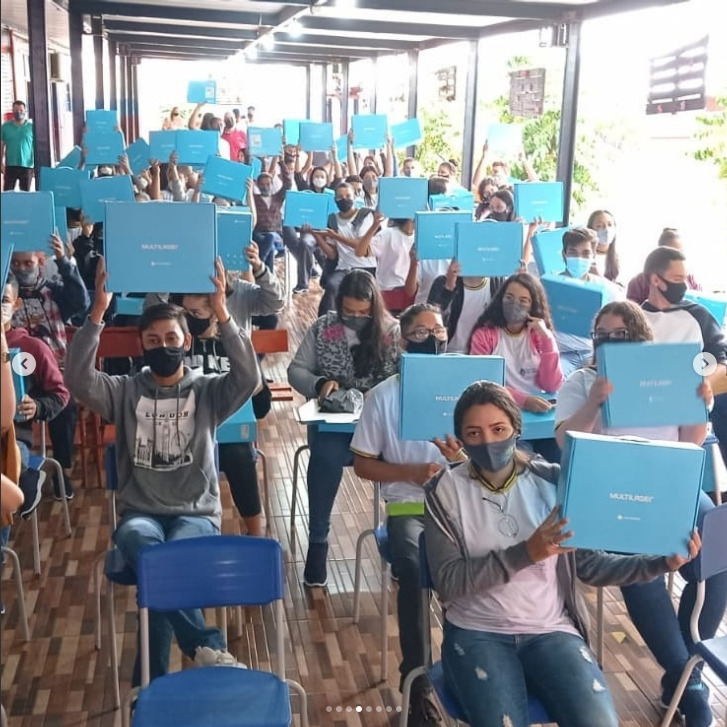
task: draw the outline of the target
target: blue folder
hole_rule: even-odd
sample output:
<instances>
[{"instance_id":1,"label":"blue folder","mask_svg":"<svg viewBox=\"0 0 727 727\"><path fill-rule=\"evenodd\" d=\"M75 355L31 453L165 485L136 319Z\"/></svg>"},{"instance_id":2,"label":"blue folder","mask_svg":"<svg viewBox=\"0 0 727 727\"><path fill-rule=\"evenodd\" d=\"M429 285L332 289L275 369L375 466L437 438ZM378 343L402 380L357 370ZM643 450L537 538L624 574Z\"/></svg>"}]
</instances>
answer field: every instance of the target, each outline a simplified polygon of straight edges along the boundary
<instances>
[{"instance_id":1,"label":"blue folder","mask_svg":"<svg viewBox=\"0 0 727 727\"><path fill-rule=\"evenodd\" d=\"M67 168L59 168L41 167L40 171L39 188L44 191L52 192L54 196L54 206L59 207L66 207L77 209L81 207L80 181L89 178L89 171Z\"/></svg>"},{"instance_id":2,"label":"blue folder","mask_svg":"<svg viewBox=\"0 0 727 727\"><path fill-rule=\"evenodd\" d=\"M554 327L556 331L581 337L590 338L594 319L598 311L609 301L610 297L607 289L596 281L585 281L564 275L542 275L541 280L547 296Z\"/></svg>"},{"instance_id":3,"label":"blue folder","mask_svg":"<svg viewBox=\"0 0 727 727\"><path fill-rule=\"evenodd\" d=\"M344 162L347 161L348 149L348 138L346 134L336 139L337 156L339 160Z\"/></svg>"},{"instance_id":4,"label":"blue folder","mask_svg":"<svg viewBox=\"0 0 727 727\"><path fill-rule=\"evenodd\" d=\"M104 228L104 241L110 290L114 292L146 291L161 290L171 293L210 293L215 290L210 276L216 275L215 260L217 254L215 208L214 204L142 204L132 203L107 203Z\"/></svg>"},{"instance_id":5,"label":"blue folder","mask_svg":"<svg viewBox=\"0 0 727 727\"><path fill-rule=\"evenodd\" d=\"M331 211L330 206L330 194L318 194L311 192L305 192L287 191L285 199L285 209L283 226L300 227L306 224L315 229L326 229L328 217Z\"/></svg>"},{"instance_id":6,"label":"blue folder","mask_svg":"<svg viewBox=\"0 0 727 727\"><path fill-rule=\"evenodd\" d=\"M256 420L252 403L252 399L248 399L242 407L224 422L216 428L216 441L221 444L228 443L255 442L256 436Z\"/></svg>"},{"instance_id":7,"label":"blue folder","mask_svg":"<svg viewBox=\"0 0 727 727\"><path fill-rule=\"evenodd\" d=\"M352 116L352 127L354 134L353 145L355 149L376 150L383 148L386 144L388 131L388 117L384 114L369 114L361 115L357 114Z\"/></svg>"},{"instance_id":8,"label":"blue folder","mask_svg":"<svg viewBox=\"0 0 727 727\"><path fill-rule=\"evenodd\" d=\"M17 407L25 396L25 377L17 372L14 367L11 366L12 370L12 376L15 399L16 410L17 412ZM15 357L22 354L22 350L17 347L9 347L8 352L11 362L12 362ZM13 420L20 422L25 421L25 417L16 413Z\"/></svg>"},{"instance_id":9,"label":"blue folder","mask_svg":"<svg viewBox=\"0 0 727 727\"><path fill-rule=\"evenodd\" d=\"M538 272L541 276L547 274L556 274L565 271L565 264L563 256L563 235L569 228L560 228L552 230L544 230L533 236L532 240L534 257Z\"/></svg>"},{"instance_id":10,"label":"blue folder","mask_svg":"<svg viewBox=\"0 0 727 727\"><path fill-rule=\"evenodd\" d=\"M118 111L114 110L106 110L99 109L95 110L90 110L86 112L86 126L88 131L100 133L111 133L117 131L119 127Z\"/></svg>"},{"instance_id":11,"label":"blue folder","mask_svg":"<svg viewBox=\"0 0 727 727\"><path fill-rule=\"evenodd\" d=\"M86 165L116 165L120 156L124 154L124 138L122 132L99 132L89 131L84 134L83 140L83 144L86 149Z\"/></svg>"},{"instance_id":12,"label":"blue folder","mask_svg":"<svg viewBox=\"0 0 727 727\"><path fill-rule=\"evenodd\" d=\"M259 158L255 157L250 160L251 161L252 173L253 180L257 180L258 176L262 173L262 162Z\"/></svg>"},{"instance_id":13,"label":"blue folder","mask_svg":"<svg viewBox=\"0 0 727 727\"><path fill-rule=\"evenodd\" d=\"M723 327L727 318L727 299L708 295L698 291L690 291L685 294L685 299L700 304L708 310L716 320L719 326Z\"/></svg>"},{"instance_id":14,"label":"blue folder","mask_svg":"<svg viewBox=\"0 0 727 727\"><path fill-rule=\"evenodd\" d=\"M65 207L59 207L55 206L55 220L57 233L65 245L69 244L69 237L67 221L67 211Z\"/></svg>"},{"instance_id":15,"label":"blue folder","mask_svg":"<svg viewBox=\"0 0 727 727\"><path fill-rule=\"evenodd\" d=\"M161 163L167 163L171 154L177 149L177 131L151 131L149 137L149 143L150 147L149 154L149 158L159 161Z\"/></svg>"},{"instance_id":16,"label":"blue folder","mask_svg":"<svg viewBox=\"0 0 727 727\"><path fill-rule=\"evenodd\" d=\"M14 245L11 243L2 243L2 250L0 254L1 264L0 281L2 285L3 294L5 287L14 249Z\"/></svg>"},{"instance_id":17,"label":"blue folder","mask_svg":"<svg viewBox=\"0 0 727 727\"><path fill-rule=\"evenodd\" d=\"M523 125L496 123L489 126L487 134L487 142L490 155L501 155L515 158L522 151L522 135Z\"/></svg>"},{"instance_id":18,"label":"blue folder","mask_svg":"<svg viewBox=\"0 0 727 727\"><path fill-rule=\"evenodd\" d=\"M445 209L452 210L467 211L471 213L474 211L474 195L466 189L462 188L456 190L449 194L434 195L429 198L429 206L432 211L445 210Z\"/></svg>"},{"instance_id":19,"label":"blue folder","mask_svg":"<svg viewBox=\"0 0 727 727\"><path fill-rule=\"evenodd\" d=\"M305 122L304 120L290 119L285 119L283 122L283 134L286 144L293 145L298 145L300 136L300 124Z\"/></svg>"},{"instance_id":20,"label":"blue folder","mask_svg":"<svg viewBox=\"0 0 727 727\"><path fill-rule=\"evenodd\" d=\"M280 156L282 151L282 129L275 127L268 128L258 127L250 127L247 134L248 148L250 155L257 157Z\"/></svg>"},{"instance_id":21,"label":"blue folder","mask_svg":"<svg viewBox=\"0 0 727 727\"><path fill-rule=\"evenodd\" d=\"M302 149L307 152L312 151L321 151L328 152L331 148L333 144L333 136L332 123L328 122L317 123L311 122L301 122L299 143Z\"/></svg>"},{"instance_id":22,"label":"blue folder","mask_svg":"<svg viewBox=\"0 0 727 727\"><path fill-rule=\"evenodd\" d=\"M421 124L418 118L413 118L408 120L391 126L390 133L394 142L394 146L398 149L415 145L421 142L423 138L423 134Z\"/></svg>"},{"instance_id":23,"label":"blue folder","mask_svg":"<svg viewBox=\"0 0 727 727\"><path fill-rule=\"evenodd\" d=\"M675 554L687 555L690 534L695 526L705 458L704 450L694 444L650 441L568 432L564 446L557 495L561 516L568 519L568 530L573 530L573 537L564 542L564 546L624 553L663 556Z\"/></svg>"},{"instance_id":24,"label":"blue folder","mask_svg":"<svg viewBox=\"0 0 727 727\"><path fill-rule=\"evenodd\" d=\"M249 212L236 209L226 209L218 208L216 218L218 254L221 259L226 270L245 271L249 269L249 263L245 254L245 248L249 246L252 236L252 216Z\"/></svg>"},{"instance_id":25,"label":"blue folder","mask_svg":"<svg viewBox=\"0 0 727 727\"><path fill-rule=\"evenodd\" d=\"M416 178L398 177L383 177L379 180L378 199L378 209L387 217L393 219L414 219L417 212L423 211L427 209L428 180Z\"/></svg>"},{"instance_id":26,"label":"blue folder","mask_svg":"<svg viewBox=\"0 0 727 727\"><path fill-rule=\"evenodd\" d=\"M140 316L143 312L144 298L132 298L119 295L114 297L115 305L115 311L116 315Z\"/></svg>"},{"instance_id":27,"label":"blue folder","mask_svg":"<svg viewBox=\"0 0 727 727\"><path fill-rule=\"evenodd\" d=\"M696 343L672 343L620 342L601 345L596 350L597 368L599 375L609 380L613 385L613 390L601 408L604 422L607 427L643 427L700 424L707 422L707 412L704 400L698 396L697 390L703 379L694 369L692 363L695 357L701 353L701 346Z\"/></svg>"},{"instance_id":28,"label":"blue folder","mask_svg":"<svg viewBox=\"0 0 727 727\"><path fill-rule=\"evenodd\" d=\"M139 175L142 171L150 166L150 146L144 139L140 138L126 148L125 153L128 159L130 168L134 175Z\"/></svg>"},{"instance_id":29,"label":"blue folder","mask_svg":"<svg viewBox=\"0 0 727 727\"><path fill-rule=\"evenodd\" d=\"M14 252L32 252L40 250L47 251L50 243L50 236L56 232L54 198L52 192L39 191L37 192L2 192L0 208L0 222L2 242L3 247L10 242L14 247Z\"/></svg>"},{"instance_id":30,"label":"blue folder","mask_svg":"<svg viewBox=\"0 0 727 727\"><path fill-rule=\"evenodd\" d=\"M564 190L562 182L523 182L514 184L514 203L516 215L528 223L541 219L546 222L562 223L564 215Z\"/></svg>"},{"instance_id":31,"label":"blue folder","mask_svg":"<svg viewBox=\"0 0 727 727\"><path fill-rule=\"evenodd\" d=\"M247 180L252 176L252 167L248 165L215 156L209 156L203 172L203 181L202 192L211 195L241 202L245 199Z\"/></svg>"},{"instance_id":32,"label":"blue folder","mask_svg":"<svg viewBox=\"0 0 727 727\"><path fill-rule=\"evenodd\" d=\"M204 131L200 130L190 130L178 130L176 142L177 144L178 163L183 165L200 166L204 166L210 156L216 156L218 152L219 135L217 131L208 130Z\"/></svg>"},{"instance_id":33,"label":"blue folder","mask_svg":"<svg viewBox=\"0 0 727 727\"><path fill-rule=\"evenodd\" d=\"M80 146L74 146L74 148L64 157L60 161L57 166L60 167L67 167L75 169L78 169L80 162L81 162L82 150Z\"/></svg>"},{"instance_id":34,"label":"blue folder","mask_svg":"<svg viewBox=\"0 0 727 727\"><path fill-rule=\"evenodd\" d=\"M215 104L217 92L216 81L212 80L204 81L191 81L188 83L187 98L187 102L196 104L203 103Z\"/></svg>"},{"instance_id":35,"label":"blue folder","mask_svg":"<svg viewBox=\"0 0 727 727\"><path fill-rule=\"evenodd\" d=\"M93 222L104 222L105 202L134 202L135 198L131 178L127 175L83 180L79 183L81 194L83 215ZM136 287L129 290L154 290L157 288L140 288Z\"/></svg>"},{"instance_id":36,"label":"blue folder","mask_svg":"<svg viewBox=\"0 0 727 727\"><path fill-rule=\"evenodd\" d=\"M417 257L422 260L431 259L438 259L451 260L456 256L456 224L462 222L469 222L473 219L469 212L454 212L444 211L438 212L426 211L417 213L415 217L416 229L416 241Z\"/></svg>"},{"instance_id":37,"label":"blue folder","mask_svg":"<svg viewBox=\"0 0 727 727\"><path fill-rule=\"evenodd\" d=\"M461 266L461 276L508 276L514 274L521 266L523 240L523 227L520 223L504 222L469 222L456 223L456 258Z\"/></svg>"},{"instance_id":38,"label":"blue folder","mask_svg":"<svg viewBox=\"0 0 727 727\"><path fill-rule=\"evenodd\" d=\"M401 415L399 436L403 440L431 440L436 437L443 438L448 434L454 435L453 414L456 403L463 391L472 383L482 380L492 381L504 385L504 358L497 356L482 356L451 354L435 356L423 354L402 354L400 368L401 385L400 390Z\"/></svg>"}]
</instances>

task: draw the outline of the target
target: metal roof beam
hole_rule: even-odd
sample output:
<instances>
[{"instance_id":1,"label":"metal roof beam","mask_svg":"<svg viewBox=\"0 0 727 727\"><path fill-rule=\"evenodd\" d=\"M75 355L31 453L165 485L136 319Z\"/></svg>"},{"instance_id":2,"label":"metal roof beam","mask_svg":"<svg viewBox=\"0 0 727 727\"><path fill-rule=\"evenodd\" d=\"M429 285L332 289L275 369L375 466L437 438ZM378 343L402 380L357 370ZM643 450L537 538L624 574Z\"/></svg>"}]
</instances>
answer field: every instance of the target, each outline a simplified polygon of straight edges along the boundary
<instances>
[{"instance_id":1,"label":"metal roof beam","mask_svg":"<svg viewBox=\"0 0 727 727\"><path fill-rule=\"evenodd\" d=\"M225 50L203 47L178 48L169 46L160 46L156 44L146 43L138 43L127 45L127 54L141 53L144 52L157 51L161 53L195 55L201 57L222 58L226 58L234 54L233 52Z\"/></svg>"},{"instance_id":2,"label":"metal roof beam","mask_svg":"<svg viewBox=\"0 0 727 727\"><path fill-rule=\"evenodd\" d=\"M369 52L364 49L355 49L328 47L317 47L312 50L310 46L302 45L284 45L280 44L270 49L264 49L258 46L257 51L259 55L278 55L282 56L293 55L308 57L325 63L328 59L349 59L371 58L378 55L379 51L373 49Z\"/></svg>"},{"instance_id":3,"label":"metal roof beam","mask_svg":"<svg viewBox=\"0 0 727 727\"><path fill-rule=\"evenodd\" d=\"M429 13L453 16L460 15L489 16L551 20L560 20L578 10L579 6L559 2L547 3L506 0L445 0L417 0L414 8L404 0L357 0L355 9L385 11L410 11L414 10L418 13Z\"/></svg>"},{"instance_id":4,"label":"metal roof beam","mask_svg":"<svg viewBox=\"0 0 727 727\"><path fill-rule=\"evenodd\" d=\"M403 52L414 50L418 47L419 42L400 40L388 40L377 38L364 38L344 37L325 35L306 34L304 38L285 32L275 34L275 43L302 45L314 48L321 46L326 46L346 48L379 49L388 49Z\"/></svg>"},{"instance_id":5,"label":"metal roof beam","mask_svg":"<svg viewBox=\"0 0 727 727\"><path fill-rule=\"evenodd\" d=\"M396 21L366 21L324 17L310 15L301 19L302 27L319 30L341 32L349 31L374 34L385 33L397 35L405 35L420 36L430 38L469 39L478 37L479 30L475 28L450 25L438 25L418 23L404 23ZM306 35L306 39L312 36Z\"/></svg>"},{"instance_id":6,"label":"metal roof beam","mask_svg":"<svg viewBox=\"0 0 727 727\"><path fill-rule=\"evenodd\" d=\"M160 35L170 35L181 37L187 36L239 40L250 40L257 37L257 31L251 29L180 25L167 24L161 23L139 22L109 19L104 19L104 27L107 32L134 34L138 33Z\"/></svg>"},{"instance_id":7,"label":"metal roof beam","mask_svg":"<svg viewBox=\"0 0 727 727\"><path fill-rule=\"evenodd\" d=\"M119 43L136 44L168 45L181 48L188 47L207 47L234 52L243 48L244 41L217 40L206 38L181 38L170 36L144 35L125 35L109 34L108 38Z\"/></svg>"}]
</instances>

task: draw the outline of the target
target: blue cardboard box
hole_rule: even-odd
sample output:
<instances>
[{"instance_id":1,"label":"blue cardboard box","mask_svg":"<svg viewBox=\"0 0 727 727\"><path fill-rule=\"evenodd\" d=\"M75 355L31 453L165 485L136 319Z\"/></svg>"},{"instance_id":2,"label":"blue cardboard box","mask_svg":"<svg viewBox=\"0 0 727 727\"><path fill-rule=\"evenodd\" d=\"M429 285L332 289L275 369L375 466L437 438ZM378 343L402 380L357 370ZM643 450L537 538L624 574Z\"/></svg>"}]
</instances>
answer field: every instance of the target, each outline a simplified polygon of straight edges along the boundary
<instances>
[{"instance_id":1,"label":"blue cardboard box","mask_svg":"<svg viewBox=\"0 0 727 727\"><path fill-rule=\"evenodd\" d=\"M109 202L134 202L135 198L131 178L127 175L83 180L79 183L81 195L83 214L93 222L104 222L105 204ZM155 288L143 289L140 290L155 290ZM139 288L132 288L128 290L139 290ZM138 205L143 207L147 205Z\"/></svg>"},{"instance_id":2,"label":"blue cardboard box","mask_svg":"<svg viewBox=\"0 0 727 727\"><path fill-rule=\"evenodd\" d=\"M200 166L204 166L210 156L216 156L218 152L219 135L217 131L187 130L178 130L176 142L177 146L176 149L178 156L178 163L183 165Z\"/></svg>"},{"instance_id":3,"label":"blue cardboard box","mask_svg":"<svg viewBox=\"0 0 727 727\"><path fill-rule=\"evenodd\" d=\"M451 194L432 195L429 199L429 208L433 211L443 210L447 209L451 210L468 211L471 215L474 211L475 206L474 201L474 195L470 192L462 188L452 192Z\"/></svg>"},{"instance_id":4,"label":"blue cardboard box","mask_svg":"<svg viewBox=\"0 0 727 727\"><path fill-rule=\"evenodd\" d=\"M335 144L336 144L337 156L339 160L344 162L347 160L348 150L348 139L347 135L344 135L338 138L337 137Z\"/></svg>"},{"instance_id":5,"label":"blue cardboard box","mask_svg":"<svg viewBox=\"0 0 727 727\"><path fill-rule=\"evenodd\" d=\"M256 421L252 404L252 399L248 399L242 407L224 422L216 428L216 441L221 444L226 443L255 442L256 436Z\"/></svg>"},{"instance_id":6,"label":"blue cardboard box","mask_svg":"<svg viewBox=\"0 0 727 727\"><path fill-rule=\"evenodd\" d=\"M514 184L514 198L516 215L528 223L541 219L546 222L562 223L564 215L564 190L562 182L523 182Z\"/></svg>"},{"instance_id":7,"label":"blue cardboard box","mask_svg":"<svg viewBox=\"0 0 727 727\"><path fill-rule=\"evenodd\" d=\"M59 168L41 167L40 171L39 188L44 191L52 192L54 196L54 205L59 208L66 207L77 209L81 207L80 181L89 178L89 171L61 167Z\"/></svg>"},{"instance_id":8,"label":"blue cardboard box","mask_svg":"<svg viewBox=\"0 0 727 727\"><path fill-rule=\"evenodd\" d=\"M151 131L149 137L149 158L164 163L168 162L171 154L177 149L177 131L168 130L170 131Z\"/></svg>"},{"instance_id":9,"label":"blue cardboard box","mask_svg":"<svg viewBox=\"0 0 727 727\"><path fill-rule=\"evenodd\" d=\"M522 150L523 145L522 136L522 125L514 124L495 123L490 125L487 134L488 154L492 159L496 158L500 155L515 158Z\"/></svg>"},{"instance_id":10,"label":"blue cardboard box","mask_svg":"<svg viewBox=\"0 0 727 727\"><path fill-rule=\"evenodd\" d=\"M74 146L72 150L64 157L60 161L57 166L78 169L80 162L81 162L82 150L80 146Z\"/></svg>"},{"instance_id":11,"label":"blue cardboard box","mask_svg":"<svg viewBox=\"0 0 727 727\"><path fill-rule=\"evenodd\" d=\"M582 337L590 338L593 323L596 313L609 301L609 294L605 287L594 281L585 281L562 275L543 275L541 278L548 300L554 327L557 331Z\"/></svg>"},{"instance_id":12,"label":"blue cardboard box","mask_svg":"<svg viewBox=\"0 0 727 727\"><path fill-rule=\"evenodd\" d=\"M357 114L352 116L352 127L354 134L353 143L354 149L377 150L383 148L386 144L388 131L388 117L384 114L367 114L363 115Z\"/></svg>"},{"instance_id":13,"label":"blue cardboard box","mask_svg":"<svg viewBox=\"0 0 727 727\"><path fill-rule=\"evenodd\" d=\"M395 148L399 149L415 145L421 142L423 138L423 134L420 120L417 118L413 118L391 126L390 133L393 140Z\"/></svg>"},{"instance_id":14,"label":"blue cardboard box","mask_svg":"<svg viewBox=\"0 0 727 727\"><path fill-rule=\"evenodd\" d=\"M187 98L187 102L196 104L203 103L207 103L212 104L216 103L216 93L217 89L216 81L212 80L207 80L203 81L191 81L188 83Z\"/></svg>"},{"instance_id":15,"label":"blue cardboard box","mask_svg":"<svg viewBox=\"0 0 727 727\"><path fill-rule=\"evenodd\" d=\"M150 166L150 146L144 139L140 138L126 148L125 153L128 159L131 170L134 175L139 175L142 171Z\"/></svg>"},{"instance_id":16,"label":"blue cardboard box","mask_svg":"<svg viewBox=\"0 0 727 727\"><path fill-rule=\"evenodd\" d=\"M561 273L565 270L565 264L563 256L563 235L569 228L559 228L554 230L543 230L534 235L532 239L534 257L537 268L540 275Z\"/></svg>"},{"instance_id":17,"label":"blue cardboard box","mask_svg":"<svg viewBox=\"0 0 727 727\"><path fill-rule=\"evenodd\" d=\"M256 157L280 156L282 152L282 129L275 127L268 128L258 127L249 127L247 135L249 154Z\"/></svg>"},{"instance_id":18,"label":"blue cardboard box","mask_svg":"<svg viewBox=\"0 0 727 727\"><path fill-rule=\"evenodd\" d=\"M104 230L104 238L107 268L109 274L108 287L112 292L124 292L161 290L171 293L211 293L215 289L210 277L215 275L215 260L217 254L215 204L142 204L132 203L107 203Z\"/></svg>"},{"instance_id":19,"label":"blue cardboard box","mask_svg":"<svg viewBox=\"0 0 727 727\"><path fill-rule=\"evenodd\" d=\"M705 294L699 291L693 291L689 290L685 295L685 299L699 304L706 308L716 320L719 326L723 327L727 318L727 298L722 298Z\"/></svg>"},{"instance_id":20,"label":"blue cardboard box","mask_svg":"<svg viewBox=\"0 0 727 727\"><path fill-rule=\"evenodd\" d=\"M117 131L119 127L118 111L114 110L95 109L86 111L86 126L88 131L103 133L111 133Z\"/></svg>"},{"instance_id":21,"label":"blue cardboard box","mask_svg":"<svg viewBox=\"0 0 727 727\"><path fill-rule=\"evenodd\" d=\"M568 432L563 451L557 497L562 516L569 520L567 528L575 534L562 545L588 549L601 549L618 553L666 556L675 554L688 555L689 537L695 526L705 459L705 451L694 444L641 440Z\"/></svg>"},{"instance_id":22,"label":"blue cardboard box","mask_svg":"<svg viewBox=\"0 0 727 727\"><path fill-rule=\"evenodd\" d=\"M262 161L256 157L251 159L252 175L253 179L256 181L258 177L262 171Z\"/></svg>"},{"instance_id":23,"label":"blue cardboard box","mask_svg":"<svg viewBox=\"0 0 727 727\"><path fill-rule=\"evenodd\" d=\"M504 382L504 358L497 356L482 356L451 354L435 356L423 354L402 354L400 371L401 381L400 393L401 401L400 436L401 440L431 440L436 437L443 438L448 434L454 434L452 417L456 403L463 391L472 383L482 380L493 381L501 386Z\"/></svg>"},{"instance_id":24,"label":"blue cardboard box","mask_svg":"<svg viewBox=\"0 0 727 727\"><path fill-rule=\"evenodd\" d=\"M522 421L523 429L519 438L525 441L543 439L549 439L555 437L555 407L552 407L548 412L542 413L535 413L526 411L522 411Z\"/></svg>"},{"instance_id":25,"label":"blue cardboard box","mask_svg":"<svg viewBox=\"0 0 727 727\"><path fill-rule=\"evenodd\" d=\"M305 120L293 119L283 119L283 135L286 144L293 145L298 145L300 137L300 125L305 122Z\"/></svg>"},{"instance_id":26,"label":"blue cardboard box","mask_svg":"<svg viewBox=\"0 0 727 727\"><path fill-rule=\"evenodd\" d=\"M14 249L14 245L11 243L3 243L1 254L1 266L0 279L3 295L11 262Z\"/></svg>"},{"instance_id":27,"label":"blue cardboard box","mask_svg":"<svg viewBox=\"0 0 727 727\"><path fill-rule=\"evenodd\" d=\"M285 199L285 206L283 226L300 227L305 224L309 225L315 229L326 229L328 216L330 212L330 195L306 192L287 191Z\"/></svg>"},{"instance_id":28,"label":"blue cardboard box","mask_svg":"<svg viewBox=\"0 0 727 727\"><path fill-rule=\"evenodd\" d=\"M383 177L379 180L378 197L378 209L387 217L393 219L415 219L416 213L427 209L428 180L422 178L392 177Z\"/></svg>"},{"instance_id":29,"label":"blue cardboard box","mask_svg":"<svg viewBox=\"0 0 727 727\"><path fill-rule=\"evenodd\" d=\"M65 207L59 207L55 206L55 220L57 233L66 246L69 242L69 237L67 221L67 211Z\"/></svg>"},{"instance_id":30,"label":"blue cardboard box","mask_svg":"<svg viewBox=\"0 0 727 727\"><path fill-rule=\"evenodd\" d=\"M598 375L608 379L613 385L613 391L602 406L603 423L608 427L642 427L701 424L707 422L707 412L704 400L698 396L697 390L704 379L694 370L692 363L695 357L701 353L701 345L694 343L617 342L603 344L596 349L596 356Z\"/></svg>"},{"instance_id":31,"label":"blue cardboard box","mask_svg":"<svg viewBox=\"0 0 727 727\"><path fill-rule=\"evenodd\" d=\"M513 274L520 268L522 256L523 236L523 227L520 223L502 222L469 222L456 223L456 257L461 266L461 276L508 276Z\"/></svg>"},{"instance_id":32,"label":"blue cardboard box","mask_svg":"<svg viewBox=\"0 0 727 727\"><path fill-rule=\"evenodd\" d=\"M2 232L2 246L12 244L15 252L47 251L50 243L50 238L56 229L54 199L53 192L40 191L36 192L2 192L0 208L0 225Z\"/></svg>"},{"instance_id":33,"label":"blue cardboard box","mask_svg":"<svg viewBox=\"0 0 727 727\"><path fill-rule=\"evenodd\" d=\"M122 132L101 132L87 131L84 135L83 140L83 144L86 150L86 165L117 165L119 157L124 154L124 138Z\"/></svg>"},{"instance_id":34,"label":"blue cardboard box","mask_svg":"<svg viewBox=\"0 0 727 727\"><path fill-rule=\"evenodd\" d=\"M142 314L143 310L144 298L133 298L119 295L114 298L116 308L114 312L118 315L139 316Z\"/></svg>"},{"instance_id":35,"label":"blue cardboard box","mask_svg":"<svg viewBox=\"0 0 727 727\"><path fill-rule=\"evenodd\" d=\"M244 251L250 243L252 236L252 216L249 212L236 209L218 209L216 217L218 254L221 258L226 270L245 271L249 269L249 264Z\"/></svg>"},{"instance_id":36,"label":"blue cardboard box","mask_svg":"<svg viewBox=\"0 0 727 727\"><path fill-rule=\"evenodd\" d=\"M25 395L25 377L16 372L15 368L11 366L12 370L13 389L14 387L16 410ZM22 354L22 349L15 347L8 348L8 352L11 362L18 355ZM25 421L25 417L17 414L14 417L15 420L20 422Z\"/></svg>"},{"instance_id":37,"label":"blue cardboard box","mask_svg":"<svg viewBox=\"0 0 727 727\"><path fill-rule=\"evenodd\" d=\"M332 123L328 122L317 123L305 121L300 123L300 130L299 143L302 149L307 152L312 151L319 151L328 152L331 148L333 144L333 136Z\"/></svg>"},{"instance_id":38,"label":"blue cardboard box","mask_svg":"<svg viewBox=\"0 0 727 727\"><path fill-rule=\"evenodd\" d=\"M241 202L245 199L247 181L252 175L252 166L215 156L209 156L203 172L204 181L201 191L211 195Z\"/></svg>"},{"instance_id":39,"label":"blue cardboard box","mask_svg":"<svg viewBox=\"0 0 727 727\"><path fill-rule=\"evenodd\" d=\"M437 259L452 260L456 254L456 224L471 222L473 218L469 212L439 211L441 212L426 211L417 213L415 217L417 258L422 260L431 259Z\"/></svg>"}]
</instances>

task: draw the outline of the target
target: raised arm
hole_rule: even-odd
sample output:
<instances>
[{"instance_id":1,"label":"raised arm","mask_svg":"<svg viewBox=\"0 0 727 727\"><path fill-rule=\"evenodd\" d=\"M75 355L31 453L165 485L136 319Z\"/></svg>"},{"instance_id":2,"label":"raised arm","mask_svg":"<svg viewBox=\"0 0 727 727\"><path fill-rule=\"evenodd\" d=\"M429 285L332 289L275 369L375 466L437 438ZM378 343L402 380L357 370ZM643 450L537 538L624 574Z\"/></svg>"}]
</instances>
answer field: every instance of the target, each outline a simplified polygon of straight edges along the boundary
<instances>
[{"instance_id":1,"label":"raised arm","mask_svg":"<svg viewBox=\"0 0 727 727\"><path fill-rule=\"evenodd\" d=\"M486 157L488 150L488 143L486 140L482 149L482 153L475 170L472 181L472 188L473 192L476 192L482 180L485 176L486 166Z\"/></svg>"},{"instance_id":2,"label":"raised arm","mask_svg":"<svg viewBox=\"0 0 727 727\"><path fill-rule=\"evenodd\" d=\"M394 148L394 139L389 135L387 135L387 139L384 157L384 172L383 176L391 177L394 176L394 157L395 153Z\"/></svg>"},{"instance_id":3,"label":"raised arm","mask_svg":"<svg viewBox=\"0 0 727 727\"><path fill-rule=\"evenodd\" d=\"M347 152L348 174L351 175L358 174L360 170L357 165L356 159L353 147L354 132L352 128L348 133L347 138Z\"/></svg>"},{"instance_id":4,"label":"raised arm","mask_svg":"<svg viewBox=\"0 0 727 727\"><path fill-rule=\"evenodd\" d=\"M205 105L204 101L203 103L198 103L191 115L188 124L188 128L191 130L196 130L200 129L203 113L202 115L202 110Z\"/></svg>"}]
</instances>

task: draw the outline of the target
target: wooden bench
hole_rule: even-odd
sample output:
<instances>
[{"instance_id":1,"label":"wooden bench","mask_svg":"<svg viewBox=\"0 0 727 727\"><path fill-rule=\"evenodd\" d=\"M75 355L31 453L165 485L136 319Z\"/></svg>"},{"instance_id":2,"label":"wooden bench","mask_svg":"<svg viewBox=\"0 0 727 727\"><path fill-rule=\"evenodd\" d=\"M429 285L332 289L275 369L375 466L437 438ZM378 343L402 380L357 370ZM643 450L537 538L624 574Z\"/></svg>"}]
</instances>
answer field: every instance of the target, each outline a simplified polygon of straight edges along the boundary
<instances>
[{"instance_id":1,"label":"wooden bench","mask_svg":"<svg viewBox=\"0 0 727 727\"><path fill-rule=\"evenodd\" d=\"M288 332L284 329L275 329L273 330L253 330L251 336L251 340L255 349L258 354L264 354L285 353L289 351ZM272 401L293 401L293 396L292 387L287 384L273 382L268 384L272 394Z\"/></svg>"}]
</instances>

